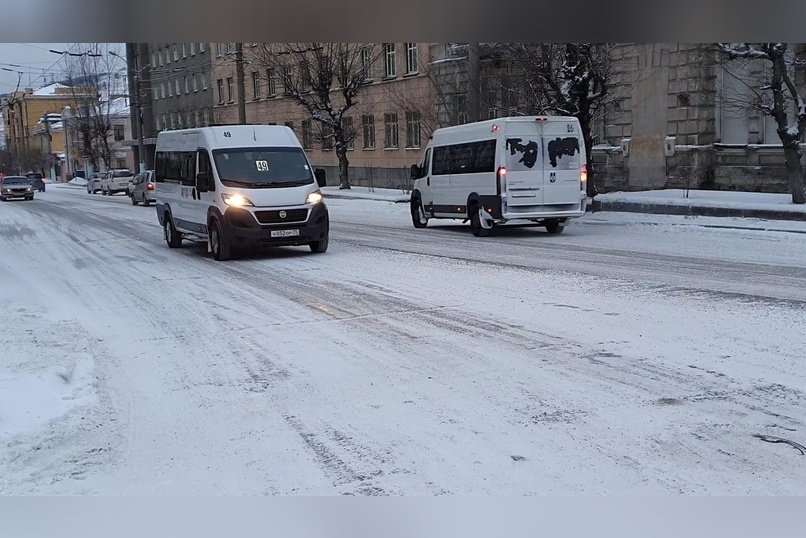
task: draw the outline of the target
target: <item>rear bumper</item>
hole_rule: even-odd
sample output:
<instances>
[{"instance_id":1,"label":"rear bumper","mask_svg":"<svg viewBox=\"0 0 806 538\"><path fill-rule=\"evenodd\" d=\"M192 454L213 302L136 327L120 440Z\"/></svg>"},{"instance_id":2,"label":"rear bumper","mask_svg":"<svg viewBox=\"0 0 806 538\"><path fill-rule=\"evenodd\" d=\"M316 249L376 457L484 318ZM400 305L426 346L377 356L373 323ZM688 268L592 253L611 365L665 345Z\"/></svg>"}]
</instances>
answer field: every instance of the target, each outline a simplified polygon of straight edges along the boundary
<instances>
[{"instance_id":1,"label":"rear bumper","mask_svg":"<svg viewBox=\"0 0 806 538\"><path fill-rule=\"evenodd\" d=\"M323 202L313 206L306 222L293 224L279 225L260 225L248 210L229 207L223 215L222 232L231 245L236 248L271 246L285 246L306 245L313 241L319 241L327 238L329 231L329 216L327 208ZM281 230L296 230L299 235L286 237L273 237L272 232Z\"/></svg>"},{"instance_id":2,"label":"rear bumper","mask_svg":"<svg viewBox=\"0 0 806 538\"><path fill-rule=\"evenodd\" d=\"M504 211L502 214L502 220L506 221L511 220L540 220L561 219L576 218L583 217L586 212L587 198L582 198L579 203L576 209L562 211L552 210L541 210L526 212L518 212L510 211L508 206L504 206Z\"/></svg>"}]
</instances>

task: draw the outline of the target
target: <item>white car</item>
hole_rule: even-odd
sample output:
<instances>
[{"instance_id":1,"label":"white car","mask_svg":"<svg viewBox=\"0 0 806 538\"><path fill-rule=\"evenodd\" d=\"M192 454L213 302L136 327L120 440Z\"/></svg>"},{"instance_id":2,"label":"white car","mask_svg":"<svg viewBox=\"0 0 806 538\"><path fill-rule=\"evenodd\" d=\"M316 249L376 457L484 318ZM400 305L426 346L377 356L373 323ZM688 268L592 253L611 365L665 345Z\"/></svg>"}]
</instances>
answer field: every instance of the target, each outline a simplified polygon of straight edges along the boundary
<instances>
[{"instance_id":1,"label":"white car","mask_svg":"<svg viewBox=\"0 0 806 538\"><path fill-rule=\"evenodd\" d=\"M115 169L103 176L101 180L101 191L103 195L110 195L122 192L128 192L129 183L134 174L129 169Z\"/></svg>"},{"instance_id":2,"label":"white car","mask_svg":"<svg viewBox=\"0 0 806 538\"><path fill-rule=\"evenodd\" d=\"M101 184L102 178L108 173L102 172L96 172L91 174L90 178L87 181L86 189L88 194L94 194L101 191Z\"/></svg>"}]
</instances>

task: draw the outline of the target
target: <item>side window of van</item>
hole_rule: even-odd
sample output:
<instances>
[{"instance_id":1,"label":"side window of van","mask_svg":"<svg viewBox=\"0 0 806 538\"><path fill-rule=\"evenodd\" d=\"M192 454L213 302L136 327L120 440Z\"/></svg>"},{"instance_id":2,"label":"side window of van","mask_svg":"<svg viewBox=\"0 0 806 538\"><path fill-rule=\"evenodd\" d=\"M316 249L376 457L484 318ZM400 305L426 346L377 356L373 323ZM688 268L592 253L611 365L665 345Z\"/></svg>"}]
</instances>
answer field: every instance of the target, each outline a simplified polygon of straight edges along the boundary
<instances>
[{"instance_id":1,"label":"side window of van","mask_svg":"<svg viewBox=\"0 0 806 538\"><path fill-rule=\"evenodd\" d=\"M421 177L425 177L429 174L430 170L431 152L431 148L427 149L422 162L421 167Z\"/></svg>"},{"instance_id":2,"label":"side window of van","mask_svg":"<svg viewBox=\"0 0 806 538\"><path fill-rule=\"evenodd\" d=\"M182 185L189 186L195 186L196 170L196 152L181 152L180 154L181 179Z\"/></svg>"},{"instance_id":3,"label":"side window of van","mask_svg":"<svg viewBox=\"0 0 806 538\"><path fill-rule=\"evenodd\" d=\"M212 179L212 168L210 159L208 154L206 150L198 150L198 173L201 174L203 173L210 174ZM216 189L214 188L214 182L211 182L212 190Z\"/></svg>"},{"instance_id":4,"label":"side window of van","mask_svg":"<svg viewBox=\"0 0 806 538\"><path fill-rule=\"evenodd\" d=\"M434 148L433 159L433 164L432 175L443 175L450 174L450 147L445 146L443 147L438 147Z\"/></svg>"}]
</instances>

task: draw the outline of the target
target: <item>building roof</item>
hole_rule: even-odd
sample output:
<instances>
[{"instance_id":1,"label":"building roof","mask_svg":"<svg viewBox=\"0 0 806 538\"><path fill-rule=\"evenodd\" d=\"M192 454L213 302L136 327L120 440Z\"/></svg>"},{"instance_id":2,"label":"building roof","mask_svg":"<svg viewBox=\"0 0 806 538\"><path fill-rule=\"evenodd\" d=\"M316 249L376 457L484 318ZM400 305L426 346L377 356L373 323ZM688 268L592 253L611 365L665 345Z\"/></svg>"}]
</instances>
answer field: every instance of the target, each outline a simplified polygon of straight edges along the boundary
<instances>
[{"instance_id":1,"label":"building roof","mask_svg":"<svg viewBox=\"0 0 806 538\"><path fill-rule=\"evenodd\" d=\"M70 86L65 85L58 83L54 83L49 85L45 86L33 91L32 95L37 96L49 96L64 95L66 90L70 90ZM64 91L59 92L60 89Z\"/></svg>"}]
</instances>

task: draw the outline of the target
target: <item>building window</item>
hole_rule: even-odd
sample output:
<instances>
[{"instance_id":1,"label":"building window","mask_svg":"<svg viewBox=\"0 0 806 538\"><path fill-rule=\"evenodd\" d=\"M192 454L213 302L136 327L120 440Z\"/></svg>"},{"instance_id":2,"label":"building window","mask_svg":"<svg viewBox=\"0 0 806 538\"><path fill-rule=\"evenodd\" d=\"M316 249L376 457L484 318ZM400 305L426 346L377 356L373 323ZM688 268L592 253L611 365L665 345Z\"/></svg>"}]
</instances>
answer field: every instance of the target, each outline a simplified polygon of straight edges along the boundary
<instances>
[{"instance_id":1,"label":"building window","mask_svg":"<svg viewBox=\"0 0 806 538\"><path fill-rule=\"evenodd\" d=\"M122 125L115 125L113 126L114 136L114 140L116 141L120 141L124 140L124 126Z\"/></svg>"},{"instance_id":2,"label":"building window","mask_svg":"<svg viewBox=\"0 0 806 538\"><path fill-rule=\"evenodd\" d=\"M352 117L345 117L343 121L343 125L346 142L346 149L353 150L354 148L355 133L353 119Z\"/></svg>"},{"instance_id":3,"label":"building window","mask_svg":"<svg viewBox=\"0 0 806 538\"><path fill-rule=\"evenodd\" d=\"M406 148L419 148L421 143L420 136L421 129L420 114L419 112L406 111L405 115L406 121Z\"/></svg>"},{"instance_id":4,"label":"building window","mask_svg":"<svg viewBox=\"0 0 806 538\"><path fill-rule=\"evenodd\" d=\"M321 128L321 134L322 150L333 150L333 130L331 125L324 123Z\"/></svg>"},{"instance_id":5,"label":"building window","mask_svg":"<svg viewBox=\"0 0 806 538\"><path fill-rule=\"evenodd\" d=\"M372 79L372 66L371 49L368 47L363 47L361 50L361 64L363 73L365 79L370 80Z\"/></svg>"},{"instance_id":6,"label":"building window","mask_svg":"<svg viewBox=\"0 0 806 538\"><path fill-rule=\"evenodd\" d=\"M173 83L169 80L165 82L167 83L167 84L168 96L168 97L172 97L173 95Z\"/></svg>"},{"instance_id":7,"label":"building window","mask_svg":"<svg viewBox=\"0 0 806 538\"><path fill-rule=\"evenodd\" d=\"M158 54L159 66L161 66L166 63L166 58L165 49L159 49Z\"/></svg>"},{"instance_id":8,"label":"building window","mask_svg":"<svg viewBox=\"0 0 806 538\"><path fill-rule=\"evenodd\" d=\"M208 109L205 109L203 112L204 123L205 125L209 125L210 123L210 114Z\"/></svg>"},{"instance_id":9,"label":"building window","mask_svg":"<svg viewBox=\"0 0 806 538\"><path fill-rule=\"evenodd\" d=\"M224 43L216 43L216 56L219 57L223 56L224 52Z\"/></svg>"},{"instance_id":10,"label":"building window","mask_svg":"<svg viewBox=\"0 0 806 538\"><path fill-rule=\"evenodd\" d=\"M261 88L259 74L258 72L252 72L253 97L254 100L259 100L261 97Z\"/></svg>"},{"instance_id":11,"label":"building window","mask_svg":"<svg viewBox=\"0 0 806 538\"><path fill-rule=\"evenodd\" d=\"M231 53L234 49L234 43L226 43L226 53Z\"/></svg>"},{"instance_id":12,"label":"building window","mask_svg":"<svg viewBox=\"0 0 806 538\"><path fill-rule=\"evenodd\" d=\"M158 56L156 52L152 53L152 67L156 67L157 65L157 58Z\"/></svg>"},{"instance_id":13,"label":"building window","mask_svg":"<svg viewBox=\"0 0 806 538\"><path fill-rule=\"evenodd\" d=\"M406 72L410 74L418 72L418 64L417 43L406 43Z\"/></svg>"},{"instance_id":14,"label":"building window","mask_svg":"<svg viewBox=\"0 0 806 538\"><path fill-rule=\"evenodd\" d=\"M196 73L195 72L192 76L192 82L193 92L198 92L198 77Z\"/></svg>"},{"instance_id":15,"label":"building window","mask_svg":"<svg viewBox=\"0 0 806 538\"><path fill-rule=\"evenodd\" d=\"M157 131L161 131L162 129L162 118L161 116L157 116L155 119L155 126Z\"/></svg>"},{"instance_id":16,"label":"building window","mask_svg":"<svg viewBox=\"0 0 806 538\"><path fill-rule=\"evenodd\" d=\"M181 94L181 83L179 78L176 78L175 81L175 85L176 95L178 98Z\"/></svg>"},{"instance_id":17,"label":"building window","mask_svg":"<svg viewBox=\"0 0 806 538\"><path fill-rule=\"evenodd\" d=\"M283 66L282 71L282 78L284 89L285 94L287 95L291 93L292 85L292 79L291 81L292 74L290 66Z\"/></svg>"},{"instance_id":18,"label":"building window","mask_svg":"<svg viewBox=\"0 0 806 538\"><path fill-rule=\"evenodd\" d=\"M205 92L208 88L207 79L207 75L206 73L202 73L200 77L202 81L202 90L205 90Z\"/></svg>"},{"instance_id":19,"label":"building window","mask_svg":"<svg viewBox=\"0 0 806 538\"><path fill-rule=\"evenodd\" d=\"M182 48L182 58L187 58L188 54L187 47L188 44L183 42L181 46Z\"/></svg>"},{"instance_id":20,"label":"building window","mask_svg":"<svg viewBox=\"0 0 806 538\"><path fill-rule=\"evenodd\" d=\"M163 81L160 85L161 94L161 98L164 99L166 98L166 87L167 85L165 81Z\"/></svg>"},{"instance_id":21,"label":"building window","mask_svg":"<svg viewBox=\"0 0 806 538\"><path fill-rule=\"evenodd\" d=\"M375 149L375 132L374 115L362 115L363 141L363 149Z\"/></svg>"},{"instance_id":22,"label":"building window","mask_svg":"<svg viewBox=\"0 0 806 538\"><path fill-rule=\"evenodd\" d=\"M300 85L299 89L302 94L308 91L311 85L311 80L309 66L308 61L304 61L300 62L299 69L299 79Z\"/></svg>"},{"instance_id":23,"label":"building window","mask_svg":"<svg viewBox=\"0 0 806 538\"><path fill-rule=\"evenodd\" d=\"M187 75L185 75L184 78L185 93L188 94L190 93L190 89L189 80Z\"/></svg>"},{"instance_id":24,"label":"building window","mask_svg":"<svg viewBox=\"0 0 806 538\"><path fill-rule=\"evenodd\" d=\"M179 49L178 44L174 44L173 47L173 55L174 61L178 61L179 59Z\"/></svg>"},{"instance_id":25,"label":"building window","mask_svg":"<svg viewBox=\"0 0 806 538\"><path fill-rule=\"evenodd\" d=\"M302 122L302 131L303 139L302 141L304 149L312 149L313 145L313 141L311 120L306 120Z\"/></svg>"},{"instance_id":26,"label":"building window","mask_svg":"<svg viewBox=\"0 0 806 538\"><path fill-rule=\"evenodd\" d=\"M152 92L155 100L157 100L160 98L159 93L159 85L156 81L153 86Z\"/></svg>"},{"instance_id":27,"label":"building window","mask_svg":"<svg viewBox=\"0 0 806 538\"><path fill-rule=\"evenodd\" d=\"M225 100L224 99L224 81L223 79L219 79L217 80L218 92L218 102L219 104L223 104Z\"/></svg>"},{"instance_id":28,"label":"building window","mask_svg":"<svg viewBox=\"0 0 806 538\"><path fill-rule=\"evenodd\" d=\"M201 42L199 43L198 44L198 49L200 53L204 52L205 50L205 43Z\"/></svg>"},{"instance_id":29,"label":"building window","mask_svg":"<svg viewBox=\"0 0 806 538\"><path fill-rule=\"evenodd\" d=\"M397 113L384 113L385 137L385 148L392 149L398 148L398 120Z\"/></svg>"},{"instance_id":30,"label":"building window","mask_svg":"<svg viewBox=\"0 0 806 538\"><path fill-rule=\"evenodd\" d=\"M271 97L276 96L276 82L273 69L267 69L267 95Z\"/></svg>"},{"instance_id":31,"label":"building window","mask_svg":"<svg viewBox=\"0 0 806 538\"><path fill-rule=\"evenodd\" d=\"M195 55L196 53L196 48L197 44L195 42L191 42L189 45L190 49L190 53L191 55Z\"/></svg>"},{"instance_id":32,"label":"building window","mask_svg":"<svg viewBox=\"0 0 806 538\"><path fill-rule=\"evenodd\" d=\"M227 77L226 81L227 83L227 92L228 102L230 103L234 102L234 81L233 77Z\"/></svg>"},{"instance_id":33,"label":"building window","mask_svg":"<svg viewBox=\"0 0 806 538\"><path fill-rule=\"evenodd\" d=\"M385 43L383 46L384 53L385 73L385 77L396 77L395 51L395 43Z\"/></svg>"}]
</instances>

